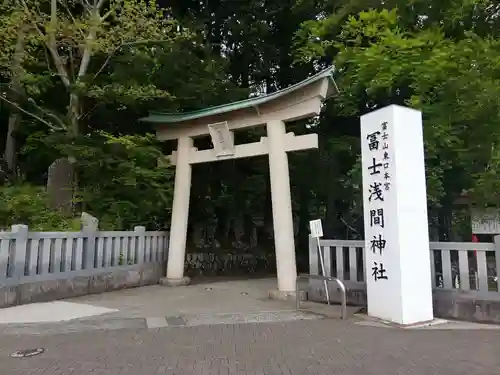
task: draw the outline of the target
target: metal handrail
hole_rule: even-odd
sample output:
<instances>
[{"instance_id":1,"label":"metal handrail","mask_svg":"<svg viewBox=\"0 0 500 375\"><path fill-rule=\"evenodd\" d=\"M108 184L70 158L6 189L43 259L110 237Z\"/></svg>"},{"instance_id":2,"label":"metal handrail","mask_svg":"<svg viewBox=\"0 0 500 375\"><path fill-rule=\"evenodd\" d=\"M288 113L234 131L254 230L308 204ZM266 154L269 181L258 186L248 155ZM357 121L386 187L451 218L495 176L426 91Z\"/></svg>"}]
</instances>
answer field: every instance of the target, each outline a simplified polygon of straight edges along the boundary
<instances>
[{"instance_id":1,"label":"metal handrail","mask_svg":"<svg viewBox=\"0 0 500 375\"><path fill-rule=\"evenodd\" d=\"M297 276L296 283L296 307L298 311L300 308L300 300L301 302L300 293L300 285L299 281L302 279L308 279L306 280L313 279L322 280L328 282L336 282L340 290L341 294L341 319L347 319L347 308L346 293L346 289L344 283L340 280L334 277L329 277L318 275L302 274Z\"/></svg>"}]
</instances>

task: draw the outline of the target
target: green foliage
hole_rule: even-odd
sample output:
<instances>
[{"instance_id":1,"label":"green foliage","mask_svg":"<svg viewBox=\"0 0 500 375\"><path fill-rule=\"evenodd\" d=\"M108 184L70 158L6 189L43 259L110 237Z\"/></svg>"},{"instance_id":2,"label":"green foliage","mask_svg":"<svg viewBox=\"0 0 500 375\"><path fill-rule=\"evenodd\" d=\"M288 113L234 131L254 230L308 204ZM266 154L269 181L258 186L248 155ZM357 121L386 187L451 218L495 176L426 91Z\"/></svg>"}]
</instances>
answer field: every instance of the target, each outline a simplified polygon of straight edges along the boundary
<instances>
[{"instance_id":1,"label":"green foliage","mask_svg":"<svg viewBox=\"0 0 500 375\"><path fill-rule=\"evenodd\" d=\"M70 155L74 154L82 181L85 187L82 191L82 199L85 210L100 218L101 228L117 229L122 228L127 229L137 225L143 225L152 229L160 229L166 226L170 212L173 188L172 170L165 161L153 135L141 136L114 136L103 132L96 136L82 140L80 144L72 145L64 150Z\"/></svg>"},{"instance_id":2,"label":"green foliage","mask_svg":"<svg viewBox=\"0 0 500 375\"><path fill-rule=\"evenodd\" d=\"M17 224L24 224L29 226L30 230L35 231L66 231L64 230L76 231L80 230L79 221L66 217L57 211L50 209L47 204L47 198L44 189L37 187L24 184L22 185L4 186L0 188L0 228L4 230L10 230L10 226Z\"/></svg>"},{"instance_id":3,"label":"green foliage","mask_svg":"<svg viewBox=\"0 0 500 375\"><path fill-rule=\"evenodd\" d=\"M500 94L498 82L500 75L500 41L490 37L482 37L470 31L465 32L459 40L448 38L436 24L412 32L403 28L396 11L383 10L364 12L348 17L336 39L320 40L321 55L330 50L337 51L335 62L339 72L339 84L344 92L336 102L336 108L344 115L353 116L390 103L403 104L423 110L429 199L435 206L446 193L456 197L468 190L474 191L476 200L483 200L491 197L494 192L485 180L489 176L494 184L498 171L492 152L499 140L500 117L500 104L497 99Z\"/></svg>"},{"instance_id":4,"label":"green foliage","mask_svg":"<svg viewBox=\"0 0 500 375\"><path fill-rule=\"evenodd\" d=\"M54 157L65 156L74 161L80 180L79 200L83 210L100 219L100 228L104 230L130 230L136 225L143 225L153 230L163 228L167 223L170 212L173 186L172 171L165 160L154 135L138 136L126 135L116 136L103 132L68 139L66 133L57 133L40 138L40 134L30 137L24 151L28 160L44 152L52 152Z\"/></svg>"},{"instance_id":5,"label":"green foliage","mask_svg":"<svg viewBox=\"0 0 500 375\"><path fill-rule=\"evenodd\" d=\"M159 229L169 222L172 185L172 169L157 166L156 160L163 155L148 133L154 130L136 121L151 109L165 111L188 111L247 97L250 92L269 93L296 82L332 63L336 64L341 95L328 102L318 120L289 124L289 130L299 134L318 132L320 141L319 152L299 153L290 156L293 208L302 242L297 247L307 249L307 221L314 216L324 217L325 236L341 238L362 234L361 180L359 157L359 115L390 103L412 106L423 110L430 214L432 222L447 222L442 217L455 198L466 193L479 203L498 203L500 157L499 146L499 5L491 0L282 0L231 2L222 0L200 1L166 1L172 9L160 9L155 2L132 0L93 2L57 1L57 18L49 12L52 1L10 0L1 4L0 15L0 75L3 83L0 100L11 100L5 94L17 75L27 95L0 109L0 123L17 106L25 112L16 138L24 150L19 159L20 178L40 186L46 182L46 169L55 158L70 156L78 170L79 206L101 219L101 228L128 229L137 224ZM231 245L232 225L243 222L245 242L257 232L260 242L268 237L271 221L268 163L263 157L195 166L190 207L190 223L202 224L221 243ZM12 64L19 35L25 35L25 50L19 70ZM256 141L265 134L257 129L246 134L237 133L238 143Z\"/></svg>"},{"instance_id":6,"label":"green foliage","mask_svg":"<svg viewBox=\"0 0 500 375\"><path fill-rule=\"evenodd\" d=\"M170 99L170 93L157 87L152 79L155 69L144 69L145 64L156 64L158 50L171 49L177 42L190 38L189 32L181 31L165 9L161 9L154 1L132 0L119 0L84 2L51 0L42 5L35 0L9 0L3 3L4 12L0 17L0 46L3 51L0 55L0 69L3 61L8 73L8 64L14 53L17 37L22 27L25 43L26 51L21 70L17 72L18 78L24 85L27 93L39 96L54 90L59 99L55 102L30 98L30 103L21 103L23 112L53 129L64 130L75 136L85 128L85 122L98 103L120 102L121 107L161 98ZM126 80L116 79L112 61L126 56L129 72ZM0 100L11 102L6 97L0 93ZM142 69L142 74L129 74ZM129 69L134 66L141 69Z\"/></svg>"},{"instance_id":7,"label":"green foliage","mask_svg":"<svg viewBox=\"0 0 500 375\"><path fill-rule=\"evenodd\" d=\"M0 18L0 75L4 76L7 83L0 88L0 110L7 108L6 103L23 112L22 126L16 130L16 138L22 146L19 162L20 177L39 185L46 183L46 169L57 157L68 156L74 160L78 175L78 210L83 209L98 217L102 229L127 229L140 224L152 229L162 228L168 223L171 203L172 173L165 163L157 167L157 160L163 158L159 146L151 136L132 136L126 134L137 133L145 134L152 129L137 124L137 120L151 108L166 110L192 109L243 97L247 93L228 81L223 58L210 54L201 40L176 22L168 9L159 7L155 1L121 0L83 2L50 0L44 4L29 0L10 0L2 3ZM26 95L13 102L7 95L10 81L16 73ZM20 68L13 73L12 64L21 27L24 35L24 53Z\"/></svg>"}]
</instances>

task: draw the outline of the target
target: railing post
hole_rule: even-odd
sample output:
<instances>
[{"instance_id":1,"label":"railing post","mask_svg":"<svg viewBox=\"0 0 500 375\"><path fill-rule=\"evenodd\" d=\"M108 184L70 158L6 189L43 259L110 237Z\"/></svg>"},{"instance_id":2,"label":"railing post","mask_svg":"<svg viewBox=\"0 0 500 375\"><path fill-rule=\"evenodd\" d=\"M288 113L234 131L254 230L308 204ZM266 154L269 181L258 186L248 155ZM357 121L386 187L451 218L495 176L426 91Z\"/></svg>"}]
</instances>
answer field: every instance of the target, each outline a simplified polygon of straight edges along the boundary
<instances>
[{"instance_id":1,"label":"railing post","mask_svg":"<svg viewBox=\"0 0 500 375\"><path fill-rule=\"evenodd\" d=\"M318 252L317 245L315 239L310 236L309 237L309 242L308 240L309 248L309 274L314 275L318 275L319 273L319 265Z\"/></svg>"},{"instance_id":2,"label":"railing post","mask_svg":"<svg viewBox=\"0 0 500 375\"><path fill-rule=\"evenodd\" d=\"M15 278L20 279L24 276L25 272L25 265L27 252L28 232L28 226L26 225L20 224L11 226L12 233L15 233L15 246L12 253L12 257L9 262L9 267L7 271L7 275Z\"/></svg>"},{"instance_id":3,"label":"railing post","mask_svg":"<svg viewBox=\"0 0 500 375\"><path fill-rule=\"evenodd\" d=\"M500 293L500 235L496 235L495 237L494 235L495 256L496 266L496 275L497 289Z\"/></svg>"},{"instance_id":4,"label":"railing post","mask_svg":"<svg viewBox=\"0 0 500 375\"><path fill-rule=\"evenodd\" d=\"M98 228L98 219L88 215L83 222L82 229L86 240L86 244L83 256L85 257L84 259L85 269L92 269L96 267L95 261L96 257L96 240ZM82 218L83 220L83 213Z\"/></svg>"},{"instance_id":5,"label":"railing post","mask_svg":"<svg viewBox=\"0 0 500 375\"><path fill-rule=\"evenodd\" d=\"M330 281L336 282L338 286L338 290L340 291L341 295L341 318L346 320L347 316L347 300L345 284L337 278L333 277L328 277L317 275L306 274L302 274L297 276L296 283L296 309L299 310L300 308L300 303L301 299L300 292L300 280L305 278L309 279L313 279L322 280L326 283ZM329 305L329 300L327 300L327 301Z\"/></svg>"},{"instance_id":6,"label":"railing post","mask_svg":"<svg viewBox=\"0 0 500 375\"><path fill-rule=\"evenodd\" d=\"M168 253L169 245L170 235L170 231L167 231L165 235L165 242L166 244L164 250L164 263L165 265L168 260Z\"/></svg>"},{"instance_id":7,"label":"railing post","mask_svg":"<svg viewBox=\"0 0 500 375\"><path fill-rule=\"evenodd\" d=\"M144 263L144 257L146 244L145 237L146 228L143 226L135 226L134 229L135 235L137 236L138 240L138 244L137 248L136 253L137 264L141 264Z\"/></svg>"},{"instance_id":8,"label":"railing post","mask_svg":"<svg viewBox=\"0 0 500 375\"><path fill-rule=\"evenodd\" d=\"M437 286L437 280L435 268L435 254L432 245L430 245L430 253L431 271L431 284L433 289L435 289Z\"/></svg>"}]
</instances>

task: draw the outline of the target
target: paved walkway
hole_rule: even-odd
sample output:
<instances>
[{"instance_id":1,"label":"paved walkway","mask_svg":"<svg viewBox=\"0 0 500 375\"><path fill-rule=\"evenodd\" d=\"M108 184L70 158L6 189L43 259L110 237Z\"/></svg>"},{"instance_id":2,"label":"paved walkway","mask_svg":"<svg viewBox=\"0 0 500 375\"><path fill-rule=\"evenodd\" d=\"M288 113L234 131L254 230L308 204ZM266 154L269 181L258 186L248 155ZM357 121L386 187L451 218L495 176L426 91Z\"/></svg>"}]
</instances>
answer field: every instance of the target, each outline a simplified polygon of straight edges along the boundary
<instances>
[{"instance_id":1,"label":"paved walkway","mask_svg":"<svg viewBox=\"0 0 500 375\"><path fill-rule=\"evenodd\" d=\"M307 320L282 323L257 323L234 325L211 325L181 328L123 330L77 333L60 335L16 336L3 337L0 341L0 363L1 373L7 375L85 375L155 375L160 374L183 375L205 375L216 374L239 375L303 375L307 374L382 375L404 374L423 375L497 375L500 367L500 330L410 330L381 328L330 319L319 320ZM45 354L24 359L9 358L9 354L21 348L31 348L45 347Z\"/></svg>"},{"instance_id":2,"label":"paved walkway","mask_svg":"<svg viewBox=\"0 0 500 375\"><path fill-rule=\"evenodd\" d=\"M87 296L48 303L25 305L7 309L0 309L0 334L53 334L86 331L128 329L194 326L212 324L234 324L241 323L290 321L306 319L320 319L322 315L296 311L294 301L273 301L268 298L268 291L276 287L276 279L233 280L229 281L223 279L218 282L207 282L186 287L174 288L163 287L158 285ZM338 309L333 308L330 313L339 315Z\"/></svg>"},{"instance_id":3,"label":"paved walkway","mask_svg":"<svg viewBox=\"0 0 500 375\"><path fill-rule=\"evenodd\" d=\"M206 282L185 287L171 288L157 285L74 298L65 301L83 304L87 304L98 307L119 310L106 316L126 317L183 316L181 315L253 312L284 310L295 310L294 302L273 301L268 299L269 291L277 288L276 279L269 278L228 281L221 277L218 282Z\"/></svg>"}]
</instances>

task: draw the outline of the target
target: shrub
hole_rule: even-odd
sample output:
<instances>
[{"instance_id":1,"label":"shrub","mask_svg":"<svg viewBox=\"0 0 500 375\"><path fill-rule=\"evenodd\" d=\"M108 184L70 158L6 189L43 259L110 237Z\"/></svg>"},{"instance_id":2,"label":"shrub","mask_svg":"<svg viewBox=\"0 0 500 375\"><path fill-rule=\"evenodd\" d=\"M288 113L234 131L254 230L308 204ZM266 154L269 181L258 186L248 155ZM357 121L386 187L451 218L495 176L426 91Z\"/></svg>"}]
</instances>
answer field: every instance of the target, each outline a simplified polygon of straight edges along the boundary
<instances>
[{"instance_id":1,"label":"shrub","mask_svg":"<svg viewBox=\"0 0 500 375\"><path fill-rule=\"evenodd\" d=\"M13 184L0 187L0 229L9 230L11 225L18 224L24 224L29 226L30 230L35 231L52 231L79 230L79 220L67 217L58 211L48 208L46 193L44 188L25 184Z\"/></svg>"}]
</instances>

